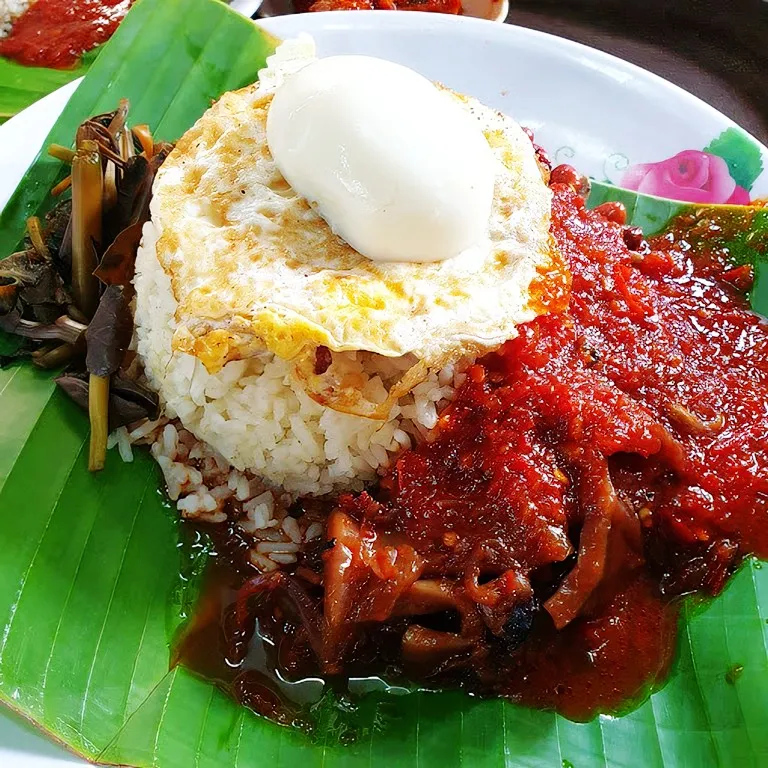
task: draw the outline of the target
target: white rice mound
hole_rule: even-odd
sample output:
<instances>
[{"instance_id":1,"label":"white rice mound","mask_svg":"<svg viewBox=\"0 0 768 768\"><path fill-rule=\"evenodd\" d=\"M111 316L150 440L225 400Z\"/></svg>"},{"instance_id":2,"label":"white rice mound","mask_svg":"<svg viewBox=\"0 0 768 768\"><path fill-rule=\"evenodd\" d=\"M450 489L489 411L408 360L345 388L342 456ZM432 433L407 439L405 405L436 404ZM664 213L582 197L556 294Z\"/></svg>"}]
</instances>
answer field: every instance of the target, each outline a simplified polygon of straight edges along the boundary
<instances>
[{"instance_id":1,"label":"white rice mound","mask_svg":"<svg viewBox=\"0 0 768 768\"><path fill-rule=\"evenodd\" d=\"M30 0L0 0L0 40L10 34L14 22L21 14L25 12L31 3Z\"/></svg>"},{"instance_id":2,"label":"white rice mound","mask_svg":"<svg viewBox=\"0 0 768 768\"><path fill-rule=\"evenodd\" d=\"M267 353L246 360L229 362L218 374L210 375L200 361L189 354L171 351L177 306L169 279L158 261L155 248L159 234L153 222L146 223L136 261L135 345L150 385L158 392L167 418L178 418L185 429L207 444L239 471L249 471L273 488L279 488L292 496L321 495L342 490L359 490L390 464L393 456L411 445L413 437L426 437L437 422L439 410L453 398L455 390L463 382L462 366L447 366L438 374L433 373L393 408L386 422L340 413L313 401L293 376L291 363ZM351 375L358 376L363 394L373 402L383 402L387 395L386 382L414 364L412 360L351 352L342 357Z\"/></svg>"}]
</instances>

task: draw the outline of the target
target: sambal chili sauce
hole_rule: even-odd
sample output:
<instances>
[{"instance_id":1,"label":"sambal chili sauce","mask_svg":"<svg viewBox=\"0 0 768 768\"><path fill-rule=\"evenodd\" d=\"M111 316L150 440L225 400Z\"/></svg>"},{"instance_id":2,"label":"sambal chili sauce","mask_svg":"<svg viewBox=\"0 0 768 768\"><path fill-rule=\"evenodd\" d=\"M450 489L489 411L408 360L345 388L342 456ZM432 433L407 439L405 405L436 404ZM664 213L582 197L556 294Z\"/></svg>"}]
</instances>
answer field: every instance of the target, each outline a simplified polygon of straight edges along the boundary
<instances>
[{"instance_id":1,"label":"sambal chili sauce","mask_svg":"<svg viewBox=\"0 0 768 768\"><path fill-rule=\"evenodd\" d=\"M294 5L297 12L310 12L352 10L410 10L457 15L462 14L462 6L460 0L295 0Z\"/></svg>"},{"instance_id":2,"label":"sambal chili sauce","mask_svg":"<svg viewBox=\"0 0 768 768\"><path fill-rule=\"evenodd\" d=\"M722 228L694 217L678 220L669 235L650 242L620 224L614 212L587 211L573 184L554 183L552 233L572 275L570 304L564 313L543 315L519 329L519 336L471 367L453 403L441 414L435 438L402 455L374 492L342 496L328 518L325 543L300 556L296 570L248 578L233 604L221 608L228 621L213 652L228 656L232 676L226 684L246 704L275 718L274 703L262 706L265 677L258 675L258 695L250 695L246 647L256 625L274 650L275 663L289 679L321 675L330 678L380 673L437 686L456 685L558 711L579 720L637 703L665 678L673 658L678 624L676 597L693 592L718 593L745 553L768 554L768 324L749 311L744 295L750 276L736 275L719 243Z\"/></svg>"},{"instance_id":3,"label":"sambal chili sauce","mask_svg":"<svg viewBox=\"0 0 768 768\"><path fill-rule=\"evenodd\" d=\"M36 0L14 23L10 35L0 41L0 55L26 65L65 69L75 66L82 54L93 49L110 38L132 5L133 0Z\"/></svg>"}]
</instances>

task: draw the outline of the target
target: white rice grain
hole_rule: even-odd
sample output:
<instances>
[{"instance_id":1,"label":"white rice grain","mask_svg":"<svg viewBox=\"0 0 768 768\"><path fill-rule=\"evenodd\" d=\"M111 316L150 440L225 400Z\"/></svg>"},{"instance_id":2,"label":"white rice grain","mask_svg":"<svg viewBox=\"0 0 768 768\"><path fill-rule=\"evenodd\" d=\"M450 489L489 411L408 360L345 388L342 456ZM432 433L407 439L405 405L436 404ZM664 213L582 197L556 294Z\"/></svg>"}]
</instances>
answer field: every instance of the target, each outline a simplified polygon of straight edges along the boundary
<instances>
[{"instance_id":1,"label":"white rice grain","mask_svg":"<svg viewBox=\"0 0 768 768\"><path fill-rule=\"evenodd\" d=\"M339 412L311 400L296 377L292 363L264 351L249 359L229 362L218 373L210 374L196 357L172 349L177 307L168 276L157 261L156 244L159 232L151 222L145 225L136 263L136 346L150 384L159 392L167 417L176 418L202 442L190 447L186 461L211 458L221 473L227 472L230 465L242 473L247 470L271 487L283 489L294 497L305 495L321 495L342 490L361 490L367 482L374 481L379 470L390 465L394 455L410 445L414 436L424 436L437 424L438 406L452 399L454 383L462 365L452 364L430 376L396 404L384 422ZM373 403L385 402L389 383L413 366L414 357L386 358L370 352L334 353L333 363L348 377L358 380L361 393ZM247 500L245 488L239 481L233 489L239 501ZM168 450L162 452L172 455L173 432L167 429ZM150 427L139 427L130 434L135 441L138 432ZM204 472L212 471L207 462Z\"/></svg>"},{"instance_id":2,"label":"white rice grain","mask_svg":"<svg viewBox=\"0 0 768 768\"><path fill-rule=\"evenodd\" d=\"M178 433L176 429L172 424L168 424L164 428L161 439L162 439L162 447L163 453L171 458L175 458L176 456L178 441Z\"/></svg>"},{"instance_id":3,"label":"white rice grain","mask_svg":"<svg viewBox=\"0 0 768 768\"><path fill-rule=\"evenodd\" d=\"M195 517L204 512L211 512L216 510L218 506L216 500L210 493L204 492L203 493L197 492L188 495L181 499L177 503L177 509L186 517Z\"/></svg>"},{"instance_id":4,"label":"white rice grain","mask_svg":"<svg viewBox=\"0 0 768 768\"><path fill-rule=\"evenodd\" d=\"M305 540L310 541L319 537L322 535L324 529L322 524L318 522L314 522L308 526L305 535Z\"/></svg>"},{"instance_id":5,"label":"white rice grain","mask_svg":"<svg viewBox=\"0 0 768 768\"><path fill-rule=\"evenodd\" d=\"M133 461L133 453L127 431L124 427L119 430L120 432L117 445L120 456L124 462L129 463Z\"/></svg>"},{"instance_id":6,"label":"white rice grain","mask_svg":"<svg viewBox=\"0 0 768 768\"><path fill-rule=\"evenodd\" d=\"M282 553L295 553L299 551L300 545L294 542L265 542L261 541L256 546L256 551L263 554Z\"/></svg>"},{"instance_id":7,"label":"white rice grain","mask_svg":"<svg viewBox=\"0 0 768 768\"><path fill-rule=\"evenodd\" d=\"M281 525L282 529L292 542L297 543L301 543L303 539L299 525L295 518L288 516L283 521Z\"/></svg>"},{"instance_id":8,"label":"white rice grain","mask_svg":"<svg viewBox=\"0 0 768 768\"><path fill-rule=\"evenodd\" d=\"M289 565L295 563L297 559L296 555L292 554L282 553L274 553L268 556L273 561L282 565Z\"/></svg>"},{"instance_id":9,"label":"white rice grain","mask_svg":"<svg viewBox=\"0 0 768 768\"><path fill-rule=\"evenodd\" d=\"M164 419L159 419L154 421L146 420L139 425L132 431L129 433L129 437L132 442L135 442L150 435L154 430L164 422Z\"/></svg>"},{"instance_id":10,"label":"white rice grain","mask_svg":"<svg viewBox=\"0 0 768 768\"><path fill-rule=\"evenodd\" d=\"M10 34L14 21L31 5L30 0L0 0L0 40Z\"/></svg>"},{"instance_id":11,"label":"white rice grain","mask_svg":"<svg viewBox=\"0 0 768 768\"><path fill-rule=\"evenodd\" d=\"M272 559L253 550L249 554L249 558L252 564L258 568L263 572L275 571L278 567L278 564Z\"/></svg>"}]
</instances>

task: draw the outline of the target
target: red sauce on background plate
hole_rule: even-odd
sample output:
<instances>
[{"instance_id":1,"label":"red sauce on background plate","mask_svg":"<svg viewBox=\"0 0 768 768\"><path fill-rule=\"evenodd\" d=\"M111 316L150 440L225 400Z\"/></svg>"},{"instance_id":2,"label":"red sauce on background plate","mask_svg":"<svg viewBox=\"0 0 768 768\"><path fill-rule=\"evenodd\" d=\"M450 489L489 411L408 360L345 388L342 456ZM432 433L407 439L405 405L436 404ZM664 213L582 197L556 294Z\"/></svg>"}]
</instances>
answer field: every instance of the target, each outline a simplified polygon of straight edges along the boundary
<instances>
[{"instance_id":1,"label":"red sauce on background plate","mask_svg":"<svg viewBox=\"0 0 768 768\"><path fill-rule=\"evenodd\" d=\"M353 10L408 10L458 15L462 13L461 0L296 0L294 6L298 12L311 12Z\"/></svg>"},{"instance_id":2,"label":"red sauce on background plate","mask_svg":"<svg viewBox=\"0 0 768 768\"><path fill-rule=\"evenodd\" d=\"M81 55L103 43L111 37L130 8L133 0L36 0L14 23L10 35L0 41L0 56L15 60L24 65L64 69L75 66Z\"/></svg>"}]
</instances>

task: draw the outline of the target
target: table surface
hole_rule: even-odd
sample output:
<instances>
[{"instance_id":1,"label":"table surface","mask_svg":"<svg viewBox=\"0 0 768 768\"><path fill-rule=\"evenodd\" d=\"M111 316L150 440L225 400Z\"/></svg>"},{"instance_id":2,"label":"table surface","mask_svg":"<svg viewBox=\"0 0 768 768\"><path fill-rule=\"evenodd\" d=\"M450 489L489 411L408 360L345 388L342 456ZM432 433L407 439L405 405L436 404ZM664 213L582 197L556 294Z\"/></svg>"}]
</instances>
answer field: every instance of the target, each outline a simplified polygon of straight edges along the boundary
<instances>
[{"instance_id":1,"label":"table surface","mask_svg":"<svg viewBox=\"0 0 768 768\"><path fill-rule=\"evenodd\" d=\"M768 143L768 0L511 0L507 22L568 38L607 52L645 68L688 90L733 119L763 143ZM260 3L260 9L254 16L272 16L291 11L293 0L234 0L241 3Z\"/></svg>"},{"instance_id":2,"label":"table surface","mask_svg":"<svg viewBox=\"0 0 768 768\"><path fill-rule=\"evenodd\" d=\"M513 0L507 21L575 40L610 53L650 70L693 93L730 117L765 144L768 140L768 0L610 0Z\"/></svg>"}]
</instances>

